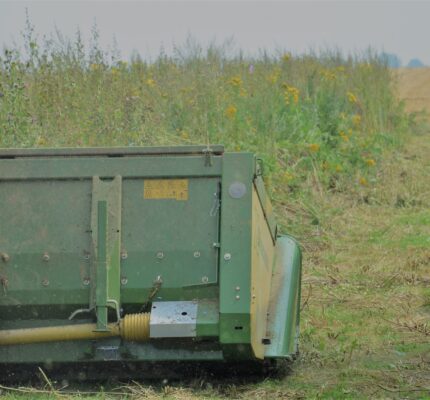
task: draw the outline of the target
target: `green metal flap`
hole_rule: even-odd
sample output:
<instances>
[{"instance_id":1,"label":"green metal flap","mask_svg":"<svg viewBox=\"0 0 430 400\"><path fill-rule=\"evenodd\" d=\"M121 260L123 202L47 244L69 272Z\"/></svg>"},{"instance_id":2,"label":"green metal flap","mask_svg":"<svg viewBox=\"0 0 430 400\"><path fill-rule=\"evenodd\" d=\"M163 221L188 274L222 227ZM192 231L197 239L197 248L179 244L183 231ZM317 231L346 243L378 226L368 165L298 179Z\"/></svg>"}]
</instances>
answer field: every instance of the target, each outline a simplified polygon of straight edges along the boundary
<instances>
[{"instance_id":1,"label":"green metal flap","mask_svg":"<svg viewBox=\"0 0 430 400\"><path fill-rule=\"evenodd\" d=\"M292 238L288 236L282 236L277 239L275 268L272 277L271 295L268 313L268 325L267 336L270 340L270 344L266 348L265 357L270 358L282 358L294 355L298 350L299 323L301 287L301 254L300 249L296 241Z\"/></svg>"}]
</instances>

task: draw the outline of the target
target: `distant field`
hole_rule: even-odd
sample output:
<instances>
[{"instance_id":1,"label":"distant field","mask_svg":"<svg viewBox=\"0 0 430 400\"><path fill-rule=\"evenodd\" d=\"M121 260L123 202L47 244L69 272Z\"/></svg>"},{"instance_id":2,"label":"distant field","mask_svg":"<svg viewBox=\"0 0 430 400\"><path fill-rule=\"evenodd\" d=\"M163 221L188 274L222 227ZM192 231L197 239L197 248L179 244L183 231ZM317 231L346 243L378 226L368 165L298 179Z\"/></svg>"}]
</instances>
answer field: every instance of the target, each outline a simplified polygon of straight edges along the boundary
<instances>
[{"instance_id":1,"label":"distant field","mask_svg":"<svg viewBox=\"0 0 430 400\"><path fill-rule=\"evenodd\" d=\"M405 101L406 107L406 111L411 112L418 112L424 110L430 113L430 68L421 68L417 69L405 68L401 68L397 73L399 96Z\"/></svg>"}]
</instances>

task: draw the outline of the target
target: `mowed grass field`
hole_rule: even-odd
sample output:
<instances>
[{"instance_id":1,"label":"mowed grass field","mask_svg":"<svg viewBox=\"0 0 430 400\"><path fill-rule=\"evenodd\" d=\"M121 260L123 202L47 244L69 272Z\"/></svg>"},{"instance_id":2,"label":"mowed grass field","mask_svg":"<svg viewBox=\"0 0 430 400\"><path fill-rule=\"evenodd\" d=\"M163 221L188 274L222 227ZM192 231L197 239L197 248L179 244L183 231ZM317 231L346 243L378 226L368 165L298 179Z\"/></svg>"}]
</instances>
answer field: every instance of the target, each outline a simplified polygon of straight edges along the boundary
<instances>
[{"instance_id":1,"label":"mowed grass field","mask_svg":"<svg viewBox=\"0 0 430 400\"><path fill-rule=\"evenodd\" d=\"M4 55L0 78L2 146L117 145L223 142L230 150L251 150L262 154L266 167L266 180L282 230L296 235L304 250L304 265L300 356L285 377L243 380L195 377L176 382L111 383L106 390L95 384L91 394L68 392L73 386L61 389L62 383L44 380L35 388L1 388L4 399L56 398L207 399L346 398L430 398L430 136L424 122L408 116L396 98L404 98L406 110L417 111L428 104L414 87L417 79L424 79L417 89L430 88L430 80L422 70L391 72L375 58L344 60L337 56L292 58L288 53L272 59L224 61L216 51L201 57L188 56L178 61L162 58L150 66L141 61L106 65L101 54L86 63L73 53L53 53L52 61L44 61L43 55L33 54L33 65L22 66L12 53ZM36 52L37 46L29 45L29 52Z\"/></svg>"}]
</instances>

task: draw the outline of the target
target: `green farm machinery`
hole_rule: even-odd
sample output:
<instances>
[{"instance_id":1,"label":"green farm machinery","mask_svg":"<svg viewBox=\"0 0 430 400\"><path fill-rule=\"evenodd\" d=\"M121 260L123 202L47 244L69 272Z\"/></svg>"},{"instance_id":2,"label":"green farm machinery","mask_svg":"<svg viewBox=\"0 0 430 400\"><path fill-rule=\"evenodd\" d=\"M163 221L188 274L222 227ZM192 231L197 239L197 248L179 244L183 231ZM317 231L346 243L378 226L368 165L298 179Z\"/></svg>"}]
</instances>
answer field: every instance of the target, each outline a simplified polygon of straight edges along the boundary
<instances>
[{"instance_id":1,"label":"green farm machinery","mask_svg":"<svg viewBox=\"0 0 430 400\"><path fill-rule=\"evenodd\" d=\"M74 364L133 363L180 361L216 361L221 362L291 358L297 353L300 304L301 256L299 247L292 237L279 235L269 199L264 188L260 163L252 153L226 153L221 145L206 146L51 149L1 149L0 157L0 365Z\"/></svg>"}]
</instances>

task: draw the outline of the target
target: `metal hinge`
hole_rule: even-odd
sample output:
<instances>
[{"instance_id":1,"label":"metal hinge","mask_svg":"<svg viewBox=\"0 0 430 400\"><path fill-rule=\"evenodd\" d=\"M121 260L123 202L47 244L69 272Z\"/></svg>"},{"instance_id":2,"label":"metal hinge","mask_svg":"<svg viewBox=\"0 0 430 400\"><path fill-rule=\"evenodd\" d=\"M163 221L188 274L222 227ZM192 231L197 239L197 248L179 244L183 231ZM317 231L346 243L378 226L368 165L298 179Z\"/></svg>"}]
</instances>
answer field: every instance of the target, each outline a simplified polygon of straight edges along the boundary
<instances>
[{"instance_id":1,"label":"metal hinge","mask_svg":"<svg viewBox=\"0 0 430 400\"><path fill-rule=\"evenodd\" d=\"M205 166L211 166L213 165L212 154L213 156L213 151L209 146L206 148L202 150L204 151L202 151L205 156Z\"/></svg>"}]
</instances>

